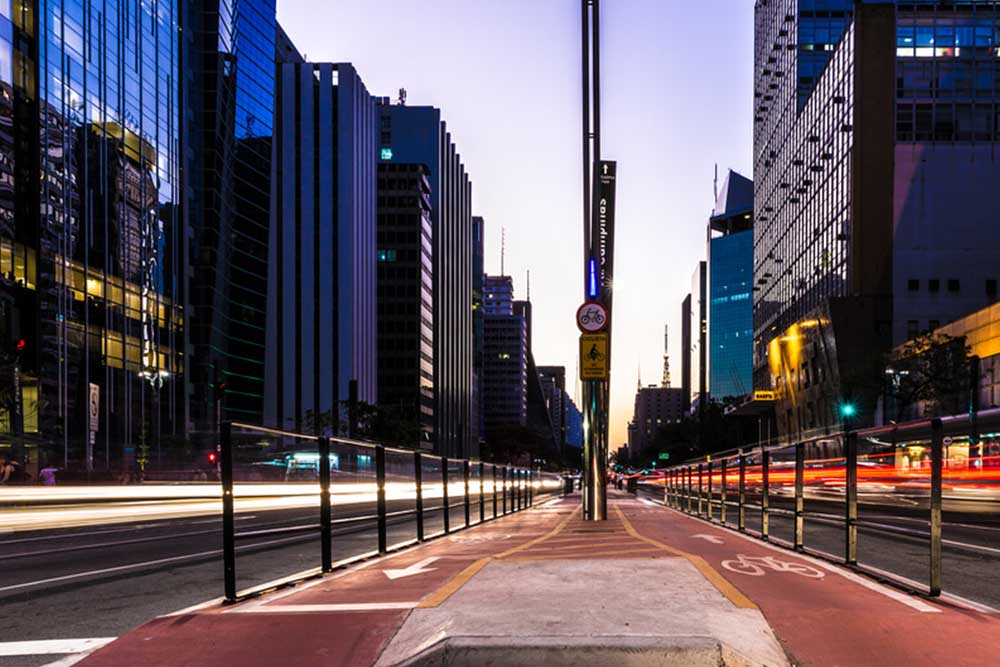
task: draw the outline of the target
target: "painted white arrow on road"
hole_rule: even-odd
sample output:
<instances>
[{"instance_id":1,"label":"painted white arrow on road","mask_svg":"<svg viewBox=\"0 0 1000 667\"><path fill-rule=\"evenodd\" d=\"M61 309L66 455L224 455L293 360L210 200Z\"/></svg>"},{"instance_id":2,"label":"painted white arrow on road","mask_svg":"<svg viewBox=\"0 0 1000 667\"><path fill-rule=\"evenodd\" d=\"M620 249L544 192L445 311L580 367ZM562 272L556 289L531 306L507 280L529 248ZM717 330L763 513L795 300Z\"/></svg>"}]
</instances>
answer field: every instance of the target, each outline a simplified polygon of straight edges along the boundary
<instances>
[{"instance_id":1,"label":"painted white arrow on road","mask_svg":"<svg viewBox=\"0 0 1000 667\"><path fill-rule=\"evenodd\" d=\"M437 568L430 568L426 567L438 559L438 557L429 557L419 562L402 569L387 569L383 570L384 574L391 580L399 579L432 571Z\"/></svg>"},{"instance_id":2,"label":"painted white arrow on road","mask_svg":"<svg viewBox=\"0 0 1000 667\"><path fill-rule=\"evenodd\" d=\"M718 536L706 534L696 534L691 536L692 538L699 539L703 539L711 543L716 544L720 544L724 543L724 540Z\"/></svg>"}]
</instances>

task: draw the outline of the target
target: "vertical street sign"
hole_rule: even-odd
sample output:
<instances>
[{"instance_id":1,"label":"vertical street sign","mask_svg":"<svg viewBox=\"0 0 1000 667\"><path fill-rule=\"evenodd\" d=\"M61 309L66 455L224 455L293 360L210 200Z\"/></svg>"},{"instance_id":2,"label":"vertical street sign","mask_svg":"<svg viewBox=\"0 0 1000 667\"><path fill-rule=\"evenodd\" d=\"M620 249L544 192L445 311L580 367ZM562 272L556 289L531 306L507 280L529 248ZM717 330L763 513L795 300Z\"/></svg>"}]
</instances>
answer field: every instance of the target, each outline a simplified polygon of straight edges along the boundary
<instances>
[{"instance_id":1,"label":"vertical street sign","mask_svg":"<svg viewBox=\"0 0 1000 667\"><path fill-rule=\"evenodd\" d=\"M96 439L96 433L99 429L100 395L100 389L99 385L93 383L89 383L89 399L88 403L89 419L89 431L86 450L86 468L89 473L93 468L93 450Z\"/></svg>"},{"instance_id":2,"label":"vertical street sign","mask_svg":"<svg viewBox=\"0 0 1000 667\"><path fill-rule=\"evenodd\" d=\"M598 300L610 309L610 305L613 276L616 182L617 161L599 160L594 175L594 205L592 235L592 254L595 261L599 288Z\"/></svg>"}]
</instances>

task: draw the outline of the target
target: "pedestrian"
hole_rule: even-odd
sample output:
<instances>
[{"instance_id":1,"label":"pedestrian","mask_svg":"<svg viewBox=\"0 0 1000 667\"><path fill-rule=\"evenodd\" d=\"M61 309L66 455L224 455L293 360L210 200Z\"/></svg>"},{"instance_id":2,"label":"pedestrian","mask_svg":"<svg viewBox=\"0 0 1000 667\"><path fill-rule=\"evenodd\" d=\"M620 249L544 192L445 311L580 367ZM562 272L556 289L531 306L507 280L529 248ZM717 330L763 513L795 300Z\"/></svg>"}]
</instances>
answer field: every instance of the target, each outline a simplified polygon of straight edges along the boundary
<instances>
[{"instance_id":1,"label":"pedestrian","mask_svg":"<svg viewBox=\"0 0 1000 667\"><path fill-rule=\"evenodd\" d=\"M52 465L48 465L41 469L38 474L38 479L41 484L45 486L54 486L57 484L56 475L59 471L57 467Z\"/></svg>"},{"instance_id":2,"label":"pedestrian","mask_svg":"<svg viewBox=\"0 0 1000 667\"><path fill-rule=\"evenodd\" d=\"M14 473L14 464L8 459L6 455L0 455L0 485L6 485L11 482L11 478Z\"/></svg>"}]
</instances>

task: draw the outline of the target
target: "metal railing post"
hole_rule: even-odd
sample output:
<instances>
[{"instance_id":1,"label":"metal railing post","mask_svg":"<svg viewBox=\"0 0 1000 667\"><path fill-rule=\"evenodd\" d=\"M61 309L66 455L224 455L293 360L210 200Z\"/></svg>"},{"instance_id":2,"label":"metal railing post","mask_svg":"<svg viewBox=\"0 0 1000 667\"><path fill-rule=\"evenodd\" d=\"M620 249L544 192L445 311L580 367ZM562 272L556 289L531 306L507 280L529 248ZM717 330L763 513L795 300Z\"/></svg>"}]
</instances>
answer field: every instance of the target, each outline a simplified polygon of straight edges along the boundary
<instances>
[{"instance_id":1,"label":"metal railing post","mask_svg":"<svg viewBox=\"0 0 1000 667\"><path fill-rule=\"evenodd\" d=\"M745 533L745 518L746 482L746 456L743 450L739 449L738 474L738 530Z\"/></svg>"},{"instance_id":2,"label":"metal railing post","mask_svg":"<svg viewBox=\"0 0 1000 667\"><path fill-rule=\"evenodd\" d=\"M503 473L502 476L502 485L501 489L502 493L502 515L506 515L508 512L508 471L509 469L507 465L502 468Z\"/></svg>"},{"instance_id":3,"label":"metal railing post","mask_svg":"<svg viewBox=\"0 0 1000 667\"><path fill-rule=\"evenodd\" d=\"M713 495L713 481L712 477L713 471L713 464L711 460L709 460L706 465L707 469L707 517L710 522L714 519Z\"/></svg>"},{"instance_id":4,"label":"metal railing post","mask_svg":"<svg viewBox=\"0 0 1000 667\"><path fill-rule=\"evenodd\" d=\"M728 495L727 478L727 459L723 458L720 463L721 467L721 492L720 515L720 521L724 526L726 523Z\"/></svg>"},{"instance_id":5,"label":"metal railing post","mask_svg":"<svg viewBox=\"0 0 1000 667\"><path fill-rule=\"evenodd\" d=\"M478 465L479 487L479 522L481 523L485 521L485 482L484 478L485 474L485 465L481 460Z\"/></svg>"},{"instance_id":6,"label":"metal railing post","mask_svg":"<svg viewBox=\"0 0 1000 667\"><path fill-rule=\"evenodd\" d=\"M471 463L467 459L463 463L464 495L464 513L465 527L469 527L471 525L470 512L470 491Z\"/></svg>"},{"instance_id":7,"label":"metal railing post","mask_svg":"<svg viewBox=\"0 0 1000 667\"><path fill-rule=\"evenodd\" d=\"M523 508L523 470L517 469L515 473L516 486L515 487L516 493L517 511L521 511Z\"/></svg>"},{"instance_id":8,"label":"metal railing post","mask_svg":"<svg viewBox=\"0 0 1000 667\"><path fill-rule=\"evenodd\" d=\"M331 483L330 441L329 437L320 437L318 441L319 459L320 494L321 559L321 572L332 572L332 516L330 483Z\"/></svg>"},{"instance_id":9,"label":"metal railing post","mask_svg":"<svg viewBox=\"0 0 1000 667\"><path fill-rule=\"evenodd\" d=\"M857 434L848 432L845 439L845 563L852 566L857 564L857 520L858 516L857 497Z\"/></svg>"},{"instance_id":10,"label":"metal railing post","mask_svg":"<svg viewBox=\"0 0 1000 667\"><path fill-rule=\"evenodd\" d=\"M689 465L686 470L686 487L685 491L686 499L686 510L688 514L692 514L693 502L693 470Z\"/></svg>"},{"instance_id":11,"label":"metal railing post","mask_svg":"<svg viewBox=\"0 0 1000 667\"><path fill-rule=\"evenodd\" d=\"M930 556L929 591L931 596L940 596L942 584L942 498L944 449L943 444L943 427L940 419L933 419L932 424L930 514Z\"/></svg>"},{"instance_id":12,"label":"metal railing post","mask_svg":"<svg viewBox=\"0 0 1000 667\"><path fill-rule=\"evenodd\" d=\"M761 453L762 480L761 493L761 537L765 540L769 540L769 473L770 455L768 450L762 448Z\"/></svg>"},{"instance_id":13,"label":"metal railing post","mask_svg":"<svg viewBox=\"0 0 1000 667\"><path fill-rule=\"evenodd\" d=\"M492 479L493 483L492 492L492 515L493 519L496 519L498 515L498 506L497 467L495 463L492 466Z\"/></svg>"},{"instance_id":14,"label":"metal railing post","mask_svg":"<svg viewBox=\"0 0 1000 667\"><path fill-rule=\"evenodd\" d=\"M703 473L703 464L699 463L697 466L697 516L702 517L704 508L703 505L704 498Z\"/></svg>"},{"instance_id":15,"label":"metal railing post","mask_svg":"<svg viewBox=\"0 0 1000 667\"><path fill-rule=\"evenodd\" d=\"M450 514L448 484L449 478L448 457L441 457L442 473L443 523L444 534L450 533Z\"/></svg>"},{"instance_id":16,"label":"metal railing post","mask_svg":"<svg viewBox=\"0 0 1000 667\"><path fill-rule=\"evenodd\" d=\"M235 541L234 492L232 438L232 425L229 421L222 424L220 443L220 460L222 489L223 521L223 549L225 598L230 601L236 601Z\"/></svg>"},{"instance_id":17,"label":"metal railing post","mask_svg":"<svg viewBox=\"0 0 1000 667\"><path fill-rule=\"evenodd\" d=\"M423 500L422 477L422 455L420 451L414 451L415 476L414 474L415 481L416 527L417 539L420 543L424 541L424 523Z\"/></svg>"},{"instance_id":18,"label":"metal railing post","mask_svg":"<svg viewBox=\"0 0 1000 667\"><path fill-rule=\"evenodd\" d=\"M803 443L797 443L795 446L795 470L794 493L794 549L802 551L804 543L804 473L805 447Z\"/></svg>"},{"instance_id":19,"label":"metal railing post","mask_svg":"<svg viewBox=\"0 0 1000 667\"><path fill-rule=\"evenodd\" d=\"M377 529L378 551L381 555L387 553L387 528L386 495L386 473L385 448L381 445L375 445L375 452L377 501Z\"/></svg>"},{"instance_id":20,"label":"metal railing post","mask_svg":"<svg viewBox=\"0 0 1000 667\"><path fill-rule=\"evenodd\" d=\"M534 490L533 486L534 480L534 470L529 468L527 475L527 484L528 506L529 507L533 506L534 494Z\"/></svg>"}]
</instances>

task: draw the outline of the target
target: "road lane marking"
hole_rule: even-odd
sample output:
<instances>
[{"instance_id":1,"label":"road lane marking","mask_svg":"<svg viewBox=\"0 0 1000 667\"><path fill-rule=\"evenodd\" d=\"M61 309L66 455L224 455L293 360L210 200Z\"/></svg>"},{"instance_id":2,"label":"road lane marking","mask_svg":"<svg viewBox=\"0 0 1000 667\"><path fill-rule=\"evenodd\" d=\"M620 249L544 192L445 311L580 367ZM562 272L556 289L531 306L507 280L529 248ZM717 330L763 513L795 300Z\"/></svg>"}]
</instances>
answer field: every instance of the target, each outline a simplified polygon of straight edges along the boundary
<instances>
[{"instance_id":1,"label":"road lane marking","mask_svg":"<svg viewBox=\"0 0 1000 667\"><path fill-rule=\"evenodd\" d=\"M426 567L440 558L432 556L401 569L386 569L382 570L386 577L392 580L413 576L436 570L437 568Z\"/></svg>"},{"instance_id":2,"label":"road lane marking","mask_svg":"<svg viewBox=\"0 0 1000 667\"><path fill-rule=\"evenodd\" d=\"M604 558L619 558L642 553L662 553L662 549L655 547L633 547L625 549L579 553L555 554L529 555L517 556L505 559L510 562L549 561L566 560L573 560L593 558L595 559Z\"/></svg>"},{"instance_id":3,"label":"road lane marking","mask_svg":"<svg viewBox=\"0 0 1000 667\"><path fill-rule=\"evenodd\" d=\"M703 539L711 543L716 545L725 543L723 539L717 536L708 534L695 534L690 536L695 539Z\"/></svg>"},{"instance_id":4,"label":"road lane marking","mask_svg":"<svg viewBox=\"0 0 1000 667\"><path fill-rule=\"evenodd\" d=\"M793 561L784 561L772 556L756 557L738 554L736 560L725 560L721 563L724 568L732 572L752 576L764 576L767 569L779 572L785 572L795 574L809 578L820 579L825 578L825 573L807 565Z\"/></svg>"},{"instance_id":5,"label":"road lane marking","mask_svg":"<svg viewBox=\"0 0 1000 667\"><path fill-rule=\"evenodd\" d=\"M269 605L262 607L252 607L233 609L232 613L322 613L345 612L376 611L407 610L412 609L418 606L418 602L384 602L380 603L356 603L334 604L309 604Z\"/></svg>"},{"instance_id":6,"label":"road lane marking","mask_svg":"<svg viewBox=\"0 0 1000 667\"><path fill-rule=\"evenodd\" d=\"M85 653L93 651L115 640L115 637L103 637L101 638L89 638L0 642L0 656L8 657L19 656L67 654Z\"/></svg>"},{"instance_id":7,"label":"road lane marking","mask_svg":"<svg viewBox=\"0 0 1000 667\"><path fill-rule=\"evenodd\" d=\"M619 506L615 508L628 533L637 539L661 548L670 553L685 558L693 565L737 608L754 609L759 608L753 602L706 561L702 557L691 554L667 545L663 543L641 535L634 529Z\"/></svg>"},{"instance_id":8,"label":"road lane marking","mask_svg":"<svg viewBox=\"0 0 1000 667\"><path fill-rule=\"evenodd\" d=\"M917 598L878 583L844 568L814 557L799 553L794 553L795 557L835 573L848 580L872 591L894 600L923 613L941 613L940 609L930 605ZM725 529L727 534L747 541L769 550L786 555L790 554L789 550L774 545L730 529ZM694 519L671 508L663 507L663 509L684 518Z\"/></svg>"}]
</instances>

